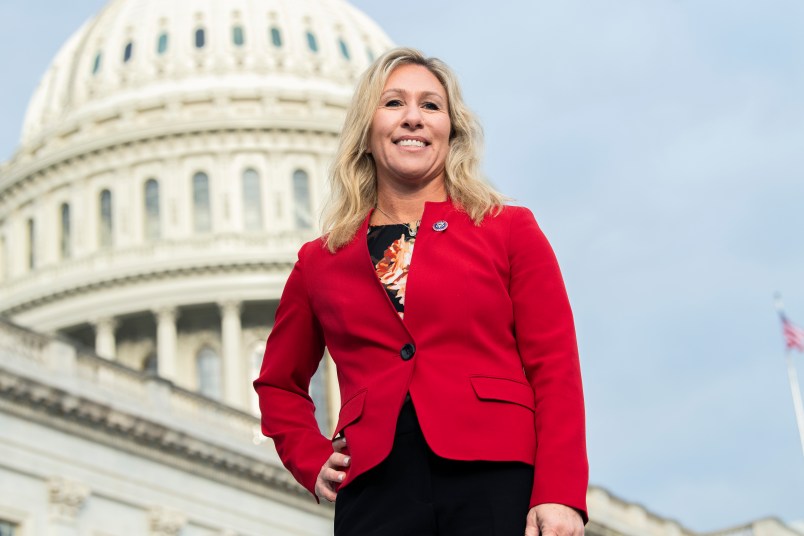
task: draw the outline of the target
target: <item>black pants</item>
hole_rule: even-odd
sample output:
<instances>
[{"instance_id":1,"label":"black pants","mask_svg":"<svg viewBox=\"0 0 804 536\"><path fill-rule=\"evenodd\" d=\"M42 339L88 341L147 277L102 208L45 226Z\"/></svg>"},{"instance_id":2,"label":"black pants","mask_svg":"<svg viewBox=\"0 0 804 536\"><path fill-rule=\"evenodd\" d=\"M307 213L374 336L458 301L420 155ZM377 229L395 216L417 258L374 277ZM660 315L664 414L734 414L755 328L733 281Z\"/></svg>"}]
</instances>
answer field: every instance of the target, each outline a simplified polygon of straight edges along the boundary
<instances>
[{"instance_id":1,"label":"black pants","mask_svg":"<svg viewBox=\"0 0 804 536\"><path fill-rule=\"evenodd\" d=\"M425 443L412 403L406 401L399 416L392 452L381 464L361 475L337 493L334 536L523 536L534 472L530 465L518 462L465 461L448 460L435 455Z\"/></svg>"}]
</instances>

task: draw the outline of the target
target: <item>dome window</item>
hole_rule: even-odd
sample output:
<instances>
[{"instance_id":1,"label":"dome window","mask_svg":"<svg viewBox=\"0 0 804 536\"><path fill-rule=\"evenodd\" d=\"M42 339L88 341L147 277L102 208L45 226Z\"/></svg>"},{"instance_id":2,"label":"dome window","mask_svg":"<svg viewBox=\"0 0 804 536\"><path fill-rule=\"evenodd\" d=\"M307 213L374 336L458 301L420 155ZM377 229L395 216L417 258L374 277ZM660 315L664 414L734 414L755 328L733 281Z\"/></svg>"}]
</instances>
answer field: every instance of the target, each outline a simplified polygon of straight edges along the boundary
<instances>
[{"instance_id":1,"label":"dome window","mask_svg":"<svg viewBox=\"0 0 804 536\"><path fill-rule=\"evenodd\" d=\"M61 223L60 246L61 259L67 259L71 257L71 245L72 241L71 236L71 226L70 205L67 203L63 203L60 208Z\"/></svg>"},{"instance_id":2,"label":"dome window","mask_svg":"<svg viewBox=\"0 0 804 536\"><path fill-rule=\"evenodd\" d=\"M27 221L27 228L28 268L30 269L34 269L36 264L36 235L35 222L33 218L29 218Z\"/></svg>"},{"instance_id":3,"label":"dome window","mask_svg":"<svg viewBox=\"0 0 804 536\"><path fill-rule=\"evenodd\" d=\"M342 55L346 60L350 60L350 53L347 45L344 40L341 38L339 40L339 45L340 51Z\"/></svg>"},{"instance_id":4,"label":"dome window","mask_svg":"<svg viewBox=\"0 0 804 536\"><path fill-rule=\"evenodd\" d=\"M142 369L147 375L152 376L158 376L158 365L157 356L155 352L151 352L145 359L143 362Z\"/></svg>"},{"instance_id":5,"label":"dome window","mask_svg":"<svg viewBox=\"0 0 804 536\"><path fill-rule=\"evenodd\" d=\"M212 229L209 181L208 175L202 172L198 172L193 177L193 204L194 230L199 233L209 232Z\"/></svg>"},{"instance_id":6,"label":"dome window","mask_svg":"<svg viewBox=\"0 0 804 536\"><path fill-rule=\"evenodd\" d=\"M272 27L270 30L271 41L274 46L278 48L282 47L282 39L280 30L276 27Z\"/></svg>"},{"instance_id":7,"label":"dome window","mask_svg":"<svg viewBox=\"0 0 804 536\"><path fill-rule=\"evenodd\" d=\"M99 241L100 248L108 248L112 246L113 240L113 229L112 196L111 192L107 188L100 193L100 218Z\"/></svg>"},{"instance_id":8,"label":"dome window","mask_svg":"<svg viewBox=\"0 0 804 536\"><path fill-rule=\"evenodd\" d=\"M131 59L133 51L133 44L132 42L128 42L125 47L123 55L123 62L126 63Z\"/></svg>"},{"instance_id":9,"label":"dome window","mask_svg":"<svg viewBox=\"0 0 804 536\"><path fill-rule=\"evenodd\" d=\"M213 399L220 399L221 395L221 380L222 374L221 359L217 352L216 352L208 346L204 346L197 355L196 359L198 388L201 394Z\"/></svg>"},{"instance_id":10,"label":"dome window","mask_svg":"<svg viewBox=\"0 0 804 536\"><path fill-rule=\"evenodd\" d=\"M162 55L167 51L168 45L168 34L164 32L159 35L157 45L157 54Z\"/></svg>"},{"instance_id":11,"label":"dome window","mask_svg":"<svg viewBox=\"0 0 804 536\"><path fill-rule=\"evenodd\" d=\"M312 32L308 31L306 34L307 42L309 50L315 53L319 52L318 51L318 45L317 40L315 36Z\"/></svg>"},{"instance_id":12,"label":"dome window","mask_svg":"<svg viewBox=\"0 0 804 536\"><path fill-rule=\"evenodd\" d=\"M200 49L205 47L205 32L204 28L198 28L195 32L195 47Z\"/></svg>"},{"instance_id":13,"label":"dome window","mask_svg":"<svg viewBox=\"0 0 804 536\"><path fill-rule=\"evenodd\" d=\"M232 30L232 37L234 45L239 47L244 45L244 34L242 26L235 26Z\"/></svg>"},{"instance_id":14,"label":"dome window","mask_svg":"<svg viewBox=\"0 0 804 536\"><path fill-rule=\"evenodd\" d=\"M98 52L95 57L93 64L92 73L93 75L97 73L100 69L102 60L102 53Z\"/></svg>"},{"instance_id":15,"label":"dome window","mask_svg":"<svg viewBox=\"0 0 804 536\"><path fill-rule=\"evenodd\" d=\"M311 205L309 177L306 171L299 169L293 173L293 193L294 207L295 225L297 229L311 229L313 221Z\"/></svg>"},{"instance_id":16,"label":"dome window","mask_svg":"<svg viewBox=\"0 0 804 536\"><path fill-rule=\"evenodd\" d=\"M160 202L159 197L159 184L155 179L151 178L145 184L145 238L149 241L153 241L158 240L161 236Z\"/></svg>"}]
</instances>

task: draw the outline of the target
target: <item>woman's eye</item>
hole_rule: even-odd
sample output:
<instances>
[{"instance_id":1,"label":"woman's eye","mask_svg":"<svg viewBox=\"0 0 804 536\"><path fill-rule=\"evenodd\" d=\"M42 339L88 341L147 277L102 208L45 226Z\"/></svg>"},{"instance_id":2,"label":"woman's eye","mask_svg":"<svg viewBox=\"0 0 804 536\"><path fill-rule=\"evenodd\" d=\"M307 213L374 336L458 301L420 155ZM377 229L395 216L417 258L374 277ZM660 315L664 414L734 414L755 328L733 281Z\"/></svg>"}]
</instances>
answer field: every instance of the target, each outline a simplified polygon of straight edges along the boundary
<instances>
[{"instance_id":1,"label":"woman's eye","mask_svg":"<svg viewBox=\"0 0 804 536\"><path fill-rule=\"evenodd\" d=\"M440 109L440 107L436 104L431 102L427 102L423 104L423 107L428 110L436 111Z\"/></svg>"},{"instance_id":2,"label":"woman's eye","mask_svg":"<svg viewBox=\"0 0 804 536\"><path fill-rule=\"evenodd\" d=\"M394 99L387 101L385 104L386 107L397 107L402 105L402 102L398 99Z\"/></svg>"}]
</instances>

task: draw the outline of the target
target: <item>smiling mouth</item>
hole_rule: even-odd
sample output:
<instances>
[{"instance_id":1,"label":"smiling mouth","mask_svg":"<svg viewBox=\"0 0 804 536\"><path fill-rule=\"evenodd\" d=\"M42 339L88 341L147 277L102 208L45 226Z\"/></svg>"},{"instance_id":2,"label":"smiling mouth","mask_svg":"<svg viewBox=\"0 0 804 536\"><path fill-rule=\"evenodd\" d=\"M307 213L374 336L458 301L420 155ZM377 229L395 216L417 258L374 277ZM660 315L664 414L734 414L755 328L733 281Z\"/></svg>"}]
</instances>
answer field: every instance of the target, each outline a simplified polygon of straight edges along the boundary
<instances>
[{"instance_id":1,"label":"smiling mouth","mask_svg":"<svg viewBox=\"0 0 804 536\"><path fill-rule=\"evenodd\" d=\"M403 139L396 142L397 145L407 147L424 147L427 145L424 141L409 139Z\"/></svg>"}]
</instances>

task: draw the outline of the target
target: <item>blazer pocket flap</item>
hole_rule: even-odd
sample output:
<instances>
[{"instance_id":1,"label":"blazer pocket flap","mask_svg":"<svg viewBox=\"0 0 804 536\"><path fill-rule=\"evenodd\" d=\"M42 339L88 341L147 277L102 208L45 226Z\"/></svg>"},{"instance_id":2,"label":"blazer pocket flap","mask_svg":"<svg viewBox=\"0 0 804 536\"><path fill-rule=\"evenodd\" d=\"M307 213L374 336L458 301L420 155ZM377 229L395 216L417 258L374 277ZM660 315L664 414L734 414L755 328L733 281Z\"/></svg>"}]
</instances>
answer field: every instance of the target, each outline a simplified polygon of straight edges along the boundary
<instances>
[{"instance_id":1,"label":"blazer pocket flap","mask_svg":"<svg viewBox=\"0 0 804 536\"><path fill-rule=\"evenodd\" d=\"M502 378L482 376L472 376L470 379L474 390L479 399L486 400L491 400L515 403L535 412L534 393L529 384L516 380Z\"/></svg>"},{"instance_id":2,"label":"blazer pocket flap","mask_svg":"<svg viewBox=\"0 0 804 536\"><path fill-rule=\"evenodd\" d=\"M344 428L349 425L358 420L362 414L363 410L365 397L368 389L362 389L343 404L340 410L338 421L333 438L337 437Z\"/></svg>"}]
</instances>

